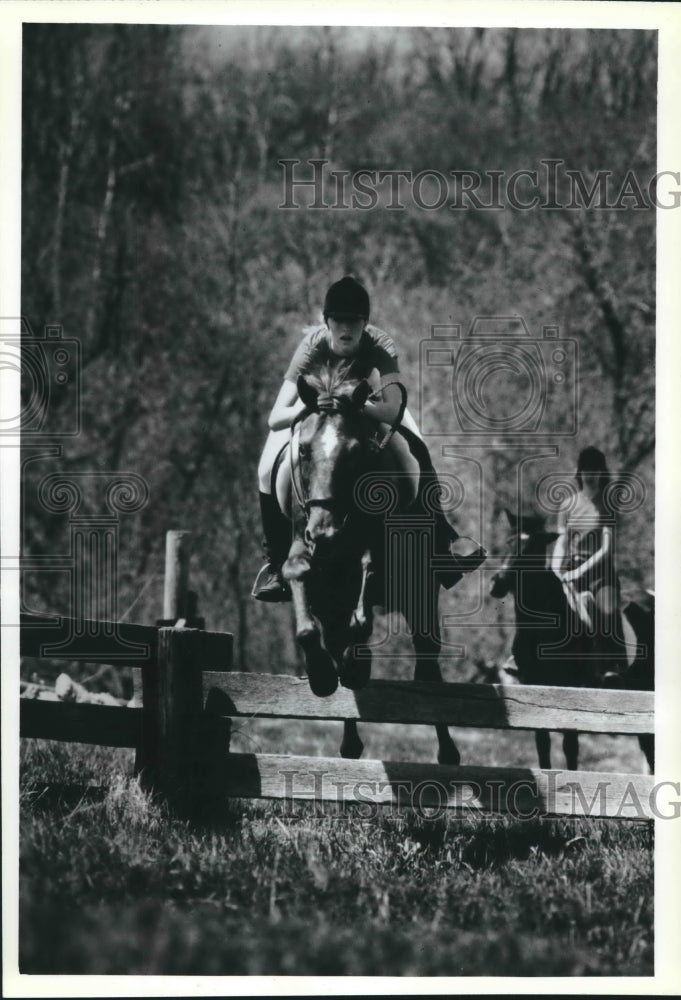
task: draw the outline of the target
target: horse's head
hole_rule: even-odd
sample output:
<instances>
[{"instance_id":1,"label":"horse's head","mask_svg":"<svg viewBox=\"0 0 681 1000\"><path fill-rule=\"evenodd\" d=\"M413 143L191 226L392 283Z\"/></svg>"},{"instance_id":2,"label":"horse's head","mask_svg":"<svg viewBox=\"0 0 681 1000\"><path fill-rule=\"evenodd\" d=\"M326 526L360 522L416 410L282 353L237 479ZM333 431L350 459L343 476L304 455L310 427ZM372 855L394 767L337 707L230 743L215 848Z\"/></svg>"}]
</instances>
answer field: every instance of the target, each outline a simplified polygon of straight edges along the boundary
<instances>
[{"instance_id":1,"label":"horse's head","mask_svg":"<svg viewBox=\"0 0 681 1000\"><path fill-rule=\"evenodd\" d=\"M306 518L304 537L310 551L331 551L352 510L354 487L359 477L370 469L373 443L371 420L361 411L371 391L369 382L344 381L332 370L316 378L301 376L298 380L298 393L308 412L301 420L294 441L294 459L292 471L294 492Z\"/></svg>"},{"instance_id":2,"label":"horse's head","mask_svg":"<svg viewBox=\"0 0 681 1000\"><path fill-rule=\"evenodd\" d=\"M499 571L493 576L490 589L491 596L495 598L503 598L510 592L515 594L520 572L544 570L546 566L546 550L558 537L558 533L545 530L543 518L533 513L516 516L506 509L506 514L511 531L507 541L507 554Z\"/></svg>"}]
</instances>

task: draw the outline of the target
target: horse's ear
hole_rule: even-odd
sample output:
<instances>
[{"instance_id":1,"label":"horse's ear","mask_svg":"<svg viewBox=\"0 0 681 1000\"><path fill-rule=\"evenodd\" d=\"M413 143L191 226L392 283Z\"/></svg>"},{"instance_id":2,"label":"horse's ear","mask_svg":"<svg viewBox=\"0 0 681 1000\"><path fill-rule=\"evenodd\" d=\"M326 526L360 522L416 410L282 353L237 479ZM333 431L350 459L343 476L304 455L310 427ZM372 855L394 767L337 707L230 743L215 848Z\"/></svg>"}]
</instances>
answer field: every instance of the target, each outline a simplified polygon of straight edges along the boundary
<instances>
[{"instance_id":1,"label":"horse's ear","mask_svg":"<svg viewBox=\"0 0 681 1000\"><path fill-rule=\"evenodd\" d=\"M357 385L352 394L351 399L353 406L359 409L363 407L371 393L371 387L368 381L364 380Z\"/></svg>"},{"instance_id":2,"label":"horse's ear","mask_svg":"<svg viewBox=\"0 0 681 1000\"><path fill-rule=\"evenodd\" d=\"M545 531L541 533L546 545L553 544L560 536L559 532L551 531Z\"/></svg>"},{"instance_id":3,"label":"horse's ear","mask_svg":"<svg viewBox=\"0 0 681 1000\"><path fill-rule=\"evenodd\" d=\"M303 375L299 375L297 382L297 390L300 398L308 410L312 411L316 410L318 397L318 390L316 389L307 382Z\"/></svg>"},{"instance_id":4,"label":"horse's ear","mask_svg":"<svg viewBox=\"0 0 681 1000\"><path fill-rule=\"evenodd\" d=\"M503 508L511 528L515 529L517 527L519 519L516 515L511 512L508 508Z\"/></svg>"},{"instance_id":5,"label":"horse's ear","mask_svg":"<svg viewBox=\"0 0 681 1000\"><path fill-rule=\"evenodd\" d=\"M360 411L371 394L371 387L365 379L357 385L354 390L351 397L352 405Z\"/></svg>"}]
</instances>

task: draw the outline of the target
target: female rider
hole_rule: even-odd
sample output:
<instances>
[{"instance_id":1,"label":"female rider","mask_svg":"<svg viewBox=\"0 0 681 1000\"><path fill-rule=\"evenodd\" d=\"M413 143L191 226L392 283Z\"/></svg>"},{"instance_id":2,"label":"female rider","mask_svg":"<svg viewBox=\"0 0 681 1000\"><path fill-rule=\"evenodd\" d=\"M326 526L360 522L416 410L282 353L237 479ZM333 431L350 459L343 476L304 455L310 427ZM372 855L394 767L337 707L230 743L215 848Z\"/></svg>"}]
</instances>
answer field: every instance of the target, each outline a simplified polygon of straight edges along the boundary
<instances>
[{"instance_id":1,"label":"female rider","mask_svg":"<svg viewBox=\"0 0 681 1000\"><path fill-rule=\"evenodd\" d=\"M273 602L289 599L288 588L281 576L281 566L287 557L291 538L290 524L281 512L271 483L274 461L289 438L291 423L305 407L298 395L296 382L299 376L318 371L322 365L346 366L348 375L354 378L367 378L376 391L364 405L364 412L379 423L392 425L399 415L402 399L399 387L388 384L381 389L381 379L399 372L396 348L390 335L369 324L370 302L366 289L353 277L347 276L331 285L326 294L323 309L324 324L307 333L294 354L268 420L270 431L258 467L260 506L265 539L264 548L268 561L258 574L252 593L259 600ZM426 448L413 417L406 409L400 423L417 438L411 448L402 434L394 434L388 446L396 468L404 469L414 462L413 447L418 449L422 467L434 474ZM458 536L439 508L436 512L436 546L441 549L449 546ZM462 577L453 555L451 573L445 572L439 579L448 589Z\"/></svg>"},{"instance_id":2,"label":"female rider","mask_svg":"<svg viewBox=\"0 0 681 1000\"><path fill-rule=\"evenodd\" d=\"M577 490L559 517L558 529L559 535L554 547L551 563L554 571L566 586L569 598L571 587L577 594L577 611L581 618L593 627L595 652L602 661L601 671L617 671L623 664L624 650L615 633L618 603L618 583L615 570L613 529L614 518L606 503L606 490L611 480L604 454L596 447L587 447L579 453L576 475Z\"/></svg>"}]
</instances>

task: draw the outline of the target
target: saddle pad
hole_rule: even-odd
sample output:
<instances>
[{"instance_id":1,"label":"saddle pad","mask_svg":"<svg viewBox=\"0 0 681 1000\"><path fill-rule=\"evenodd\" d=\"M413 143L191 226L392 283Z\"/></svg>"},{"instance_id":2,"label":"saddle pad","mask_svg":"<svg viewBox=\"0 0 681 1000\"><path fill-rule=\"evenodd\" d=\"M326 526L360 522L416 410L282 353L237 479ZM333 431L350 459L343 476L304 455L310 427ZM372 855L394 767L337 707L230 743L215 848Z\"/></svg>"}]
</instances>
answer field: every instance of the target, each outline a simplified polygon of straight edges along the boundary
<instances>
[{"instance_id":1,"label":"saddle pad","mask_svg":"<svg viewBox=\"0 0 681 1000\"><path fill-rule=\"evenodd\" d=\"M289 445L289 441L287 440L280 449L273 464L270 479L271 493L274 498L277 499L276 481L283 460L284 454Z\"/></svg>"}]
</instances>

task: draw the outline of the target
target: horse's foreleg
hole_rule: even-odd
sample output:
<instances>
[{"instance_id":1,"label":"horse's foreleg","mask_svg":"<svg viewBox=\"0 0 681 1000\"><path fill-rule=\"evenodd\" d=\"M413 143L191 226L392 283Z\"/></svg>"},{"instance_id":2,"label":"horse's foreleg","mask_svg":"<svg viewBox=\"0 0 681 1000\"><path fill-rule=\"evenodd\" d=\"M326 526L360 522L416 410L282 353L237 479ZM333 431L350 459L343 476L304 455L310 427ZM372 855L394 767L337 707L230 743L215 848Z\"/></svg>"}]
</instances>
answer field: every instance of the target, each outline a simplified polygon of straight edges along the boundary
<instances>
[{"instance_id":1,"label":"horse's foreleg","mask_svg":"<svg viewBox=\"0 0 681 1000\"><path fill-rule=\"evenodd\" d=\"M551 757L550 753L551 747L551 739L550 732L543 730L537 730L535 733L535 739L539 762L539 767L544 770L551 769Z\"/></svg>"},{"instance_id":2,"label":"horse's foreleg","mask_svg":"<svg viewBox=\"0 0 681 1000\"><path fill-rule=\"evenodd\" d=\"M456 745L450 736L448 728L445 724L436 724L436 733L438 741L438 753L437 755L438 763L459 766L461 758L460 754Z\"/></svg>"},{"instance_id":3,"label":"horse's foreleg","mask_svg":"<svg viewBox=\"0 0 681 1000\"><path fill-rule=\"evenodd\" d=\"M369 590L369 581L373 571L370 551L366 551L361 559L362 571L362 579L357 604L352 613L349 632L349 641L342 655L342 661L339 673L341 683L351 689L359 689L369 682L371 670L371 652L366 642L371 633L373 625L370 602L368 598Z\"/></svg>"},{"instance_id":4,"label":"horse's foreleg","mask_svg":"<svg viewBox=\"0 0 681 1000\"><path fill-rule=\"evenodd\" d=\"M653 734L640 734L638 738L639 745L646 758L650 774L654 774L654 750L655 738Z\"/></svg>"},{"instance_id":5,"label":"horse's foreleg","mask_svg":"<svg viewBox=\"0 0 681 1000\"><path fill-rule=\"evenodd\" d=\"M356 719L351 720L344 720L343 738L340 749L341 757L348 759L360 759L364 746L359 736Z\"/></svg>"},{"instance_id":6,"label":"horse's foreleg","mask_svg":"<svg viewBox=\"0 0 681 1000\"><path fill-rule=\"evenodd\" d=\"M566 760L568 770L578 770L578 734L573 731L568 731L563 733L563 748Z\"/></svg>"},{"instance_id":7,"label":"horse's foreleg","mask_svg":"<svg viewBox=\"0 0 681 1000\"><path fill-rule=\"evenodd\" d=\"M282 574L290 586L296 622L296 638L303 651L311 690L316 696L323 697L331 695L338 687L338 678L332 658L322 646L320 633L311 612L306 587L310 566L302 543L295 541L288 558L282 568Z\"/></svg>"},{"instance_id":8,"label":"horse's foreleg","mask_svg":"<svg viewBox=\"0 0 681 1000\"><path fill-rule=\"evenodd\" d=\"M314 694L320 697L326 697L334 693L338 686L338 678L332 658L322 646L320 634L310 614L302 583L291 583L291 590L296 616L296 636L304 655L310 688Z\"/></svg>"}]
</instances>

